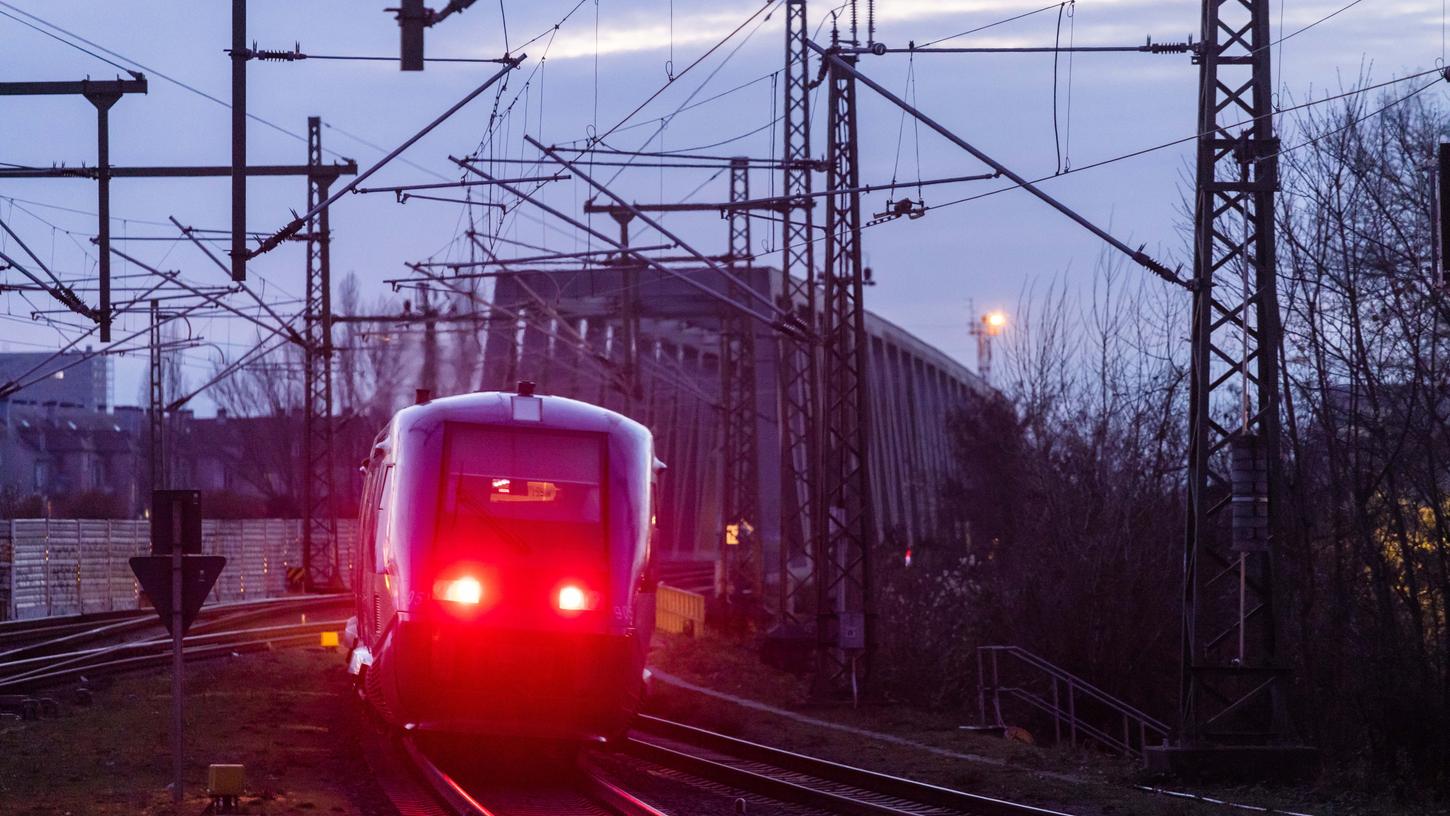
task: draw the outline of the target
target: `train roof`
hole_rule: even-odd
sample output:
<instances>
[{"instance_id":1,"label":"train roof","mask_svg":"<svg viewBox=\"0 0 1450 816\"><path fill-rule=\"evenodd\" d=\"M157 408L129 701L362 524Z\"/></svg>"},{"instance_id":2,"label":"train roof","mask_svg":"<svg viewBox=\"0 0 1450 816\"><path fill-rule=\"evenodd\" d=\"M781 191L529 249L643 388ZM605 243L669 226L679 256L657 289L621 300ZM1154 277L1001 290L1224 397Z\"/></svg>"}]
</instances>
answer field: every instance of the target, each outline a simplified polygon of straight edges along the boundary
<instances>
[{"instance_id":1,"label":"train roof","mask_svg":"<svg viewBox=\"0 0 1450 816\"><path fill-rule=\"evenodd\" d=\"M643 425L621 414L593 404L564 397L530 393L489 391L442 397L404 408L396 413L389 427L392 432L401 435L416 425L441 421L525 428L545 428L609 433L635 437L643 441L651 437L650 431Z\"/></svg>"}]
</instances>

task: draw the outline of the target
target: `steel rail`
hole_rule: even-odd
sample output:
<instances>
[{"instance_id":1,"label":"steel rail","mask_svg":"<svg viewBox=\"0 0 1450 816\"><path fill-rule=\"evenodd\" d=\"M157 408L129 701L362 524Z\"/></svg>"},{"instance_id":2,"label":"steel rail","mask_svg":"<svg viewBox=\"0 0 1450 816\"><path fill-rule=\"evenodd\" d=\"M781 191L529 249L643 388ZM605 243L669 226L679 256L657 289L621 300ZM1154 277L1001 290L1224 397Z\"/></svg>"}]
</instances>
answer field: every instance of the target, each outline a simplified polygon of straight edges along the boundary
<instances>
[{"instance_id":1,"label":"steel rail","mask_svg":"<svg viewBox=\"0 0 1450 816\"><path fill-rule=\"evenodd\" d=\"M155 615L139 610L135 613L119 616L115 613L107 613L106 622L71 624L67 625L64 633L48 639L25 644L0 653L0 671L9 666L49 659L58 663L69 658L73 662L85 654L93 654L149 641L131 641L88 650L78 650L68 653L46 654L55 648L161 626L161 622ZM216 604L203 609L193 630L198 634L244 621L286 613L300 613L305 616L308 610L333 606L352 599L343 593L299 598L267 599Z\"/></svg>"},{"instance_id":2,"label":"steel rail","mask_svg":"<svg viewBox=\"0 0 1450 816\"><path fill-rule=\"evenodd\" d=\"M0 643L52 630L92 626L129 618L149 618L153 615L144 608L112 610L0 621ZM206 617L218 612L274 606L313 606L349 600L352 596L345 593L319 595L274 597L252 600L218 602L204 606L199 615Z\"/></svg>"},{"instance_id":3,"label":"steel rail","mask_svg":"<svg viewBox=\"0 0 1450 816\"><path fill-rule=\"evenodd\" d=\"M455 778L433 761L410 735L401 740L403 751L416 773L440 802L457 816L510 816L511 807L489 804L490 797L486 789L473 790L471 786ZM665 814L609 780L592 763L582 760L571 771L577 771L577 776L560 784L560 793L579 796L588 810L580 812L596 813L601 808L617 816L667 816ZM568 805L548 811L556 816L568 816L570 810ZM542 812L538 805L527 808L529 813Z\"/></svg>"},{"instance_id":4,"label":"steel rail","mask_svg":"<svg viewBox=\"0 0 1450 816\"><path fill-rule=\"evenodd\" d=\"M14 672L0 677L0 687L30 681L61 669L80 670L114 655L138 656L155 652L170 653L172 642L170 636L155 638L50 655L18 659L0 665L0 673ZM236 630L187 635L184 641L198 646L214 643L225 643L234 638L264 635L318 634L325 631L338 631L347 623L343 619L293 624L287 624Z\"/></svg>"},{"instance_id":5,"label":"steel rail","mask_svg":"<svg viewBox=\"0 0 1450 816\"><path fill-rule=\"evenodd\" d=\"M10 639L61 628L84 626L145 614L143 609L126 609L99 612L17 619L0 621L0 642Z\"/></svg>"},{"instance_id":6,"label":"steel rail","mask_svg":"<svg viewBox=\"0 0 1450 816\"><path fill-rule=\"evenodd\" d=\"M606 778L602 772L587 761L582 761L579 766L582 776L580 782L581 790L588 796L603 804L609 809L624 816L667 816L663 812L655 808Z\"/></svg>"},{"instance_id":7,"label":"steel rail","mask_svg":"<svg viewBox=\"0 0 1450 816\"><path fill-rule=\"evenodd\" d=\"M0 668L24 656L41 654L58 647L113 635L119 635L137 629L160 624L154 615L142 614L121 619L117 621L88 628L74 629L65 634L42 640L0 652Z\"/></svg>"},{"instance_id":8,"label":"steel rail","mask_svg":"<svg viewBox=\"0 0 1450 816\"><path fill-rule=\"evenodd\" d=\"M0 690L51 685L83 676L91 676L166 665L171 661L170 642L160 643L165 648L150 654L136 655L103 662L59 669L48 673L31 675L23 678L0 680ZM287 627L295 630L304 628L309 631L280 632L274 636L193 646L184 650L186 660L204 659L284 646L307 645L314 642L317 634L330 628L319 623ZM331 627L339 627L342 621L330 622Z\"/></svg>"},{"instance_id":9,"label":"steel rail","mask_svg":"<svg viewBox=\"0 0 1450 816\"><path fill-rule=\"evenodd\" d=\"M458 783L427 756L411 737L406 737L400 742L414 769L435 795L457 816L495 816L475 799Z\"/></svg>"},{"instance_id":10,"label":"steel rail","mask_svg":"<svg viewBox=\"0 0 1450 816\"><path fill-rule=\"evenodd\" d=\"M640 715L636 722L640 730L686 746L724 755L752 767L744 767L630 735L625 749L647 761L800 805L825 808L834 812L872 816L922 813L922 807L983 816L1068 816L1060 812L951 789L779 749L647 715ZM842 786L855 791L827 790L823 787ZM816 781L828 784L822 787L811 783Z\"/></svg>"}]
</instances>

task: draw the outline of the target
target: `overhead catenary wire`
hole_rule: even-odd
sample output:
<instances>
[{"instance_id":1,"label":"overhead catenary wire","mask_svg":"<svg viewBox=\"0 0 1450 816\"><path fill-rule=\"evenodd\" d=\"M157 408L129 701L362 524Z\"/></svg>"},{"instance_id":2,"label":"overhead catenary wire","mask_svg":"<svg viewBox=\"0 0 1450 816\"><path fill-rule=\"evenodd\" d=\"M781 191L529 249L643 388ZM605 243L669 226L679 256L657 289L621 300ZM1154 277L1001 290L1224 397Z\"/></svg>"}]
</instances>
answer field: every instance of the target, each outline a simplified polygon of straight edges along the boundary
<instances>
[{"instance_id":1,"label":"overhead catenary wire","mask_svg":"<svg viewBox=\"0 0 1450 816\"><path fill-rule=\"evenodd\" d=\"M1059 163L1064 166L1061 168L1070 170L1071 169L1069 163L1068 165L1065 161ZM639 123L635 126L645 126L651 123L649 122L642 122L644 123ZM1045 7L1045 9L1047 8L1060 7L1061 4L1053 4L1055 5ZM947 203L949 204L938 205L937 207L933 207L932 209L938 208L944 206L949 206L951 202ZM1287 150L1291 150L1301 146L1303 145L1296 145L1295 148L1286 148L1286 153L1288 151ZM1301 32L1297 31L1287 36L1295 36L1293 35ZM1069 129L1070 127L1070 117L1069 115L1068 124ZM663 165L660 165L661 169L664 169L665 165L661 164ZM1306 30L1310 27L1306 27L1306 28L1299 30L1301 31ZM1281 43L1282 39L1286 39L1289 37L1284 37L1279 41ZM1356 4L1352 3L1349 5L1352 6ZM603 152L602 150L598 150L597 152ZM64 242L62 240L62 246L64 246ZM1004 192L1005 190L1006 189L1012 189L1010 188L1004 188ZM628 129L628 127L624 128L621 129ZM516 206L515 210L519 209ZM584 166L590 166L586 164L585 164ZM918 178L920 175L920 173L918 173ZM713 169L719 169L717 168L710 168ZM1033 12L1029 12L1029 14L1031 13ZM1083 169L1087 169L1089 168L1085 168ZM582 1L581 4L579 5L582 5ZM672 141L674 141L673 138ZM1342 8L1341 11L1343 10ZM547 33L549 32L544 32ZM1428 87L1430 86L1425 86ZM1425 89L1420 89L1423 90ZM1418 90L1417 93L1419 92ZM772 146L773 148L773 143ZM1066 158L1065 156L1064 159ZM1088 166L1091 167L1093 166Z\"/></svg>"},{"instance_id":2,"label":"overhead catenary wire","mask_svg":"<svg viewBox=\"0 0 1450 816\"><path fill-rule=\"evenodd\" d=\"M712 53L717 50L741 31L756 17L762 12L778 4L779 0L768 0L764 7L743 22L710 48L683 71L675 75L620 121L608 132L602 135L597 133L597 122L590 126L590 133L584 149L573 148L580 157L612 133L624 129L626 123L675 81L681 78L702 62ZM721 66L717 66L716 70L676 109L676 114L690 105L692 100L719 71ZM654 133L644 141L647 144L654 139L668 122L671 117L663 117L657 120L659 125ZM635 167L652 166L630 160L630 161L614 163L621 168ZM507 159L506 161L537 166L538 160L521 160ZM727 63L739 50L739 45L726 59ZM519 211L518 207L507 212L511 214ZM605 165L592 163L584 166L603 166ZM497 161L492 156L489 161ZM763 18L759 24L765 23ZM619 176L617 171L615 177Z\"/></svg>"},{"instance_id":3,"label":"overhead catenary wire","mask_svg":"<svg viewBox=\"0 0 1450 816\"><path fill-rule=\"evenodd\" d=\"M1030 11L1022 13L997 21L923 43L916 47L923 48L932 46L936 44L976 33L1019 20L1059 7L1060 3L1055 2L1046 6Z\"/></svg>"},{"instance_id":4,"label":"overhead catenary wire","mask_svg":"<svg viewBox=\"0 0 1450 816\"><path fill-rule=\"evenodd\" d=\"M1216 129L1225 131L1243 127L1261 118L1272 117L1324 104L1433 74L1438 75L1436 79L1411 94L1415 95L1442 81L1450 82L1450 70L1437 68L1419 72L1395 79L1286 107L1258 117L1251 117ZM1083 172L1121 162L1197 140L1207 134L1194 134L1129 152L1067 170L1062 173L1039 177L1031 181L1035 184L1049 181L1055 178ZM1014 184L970 196L930 206L927 210L934 210L956 205L1019 189L1021 185Z\"/></svg>"},{"instance_id":5,"label":"overhead catenary wire","mask_svg":"<svg viewBox=\"0 0 1450 816\"><path fill-rule=\"evenodd\" d=\"M130 68L89 49L85 48L78 44L67 40L32 23L22 19L8 12L0 11L0 15L10 19L56 41L89 55L98 60L138 78L138 74ZM9 7L9 4L0 4Z\"/></svg>"},{"instance_id":6,"label":"overhead catenary wire","mask_svg":"<svg viewBox=\"0 0 1450 816\"><path fill-rule=\"evenodd\" d=\"M148 74L163 80L229 109L230 103L170 75L132 59L3 0L0 0L0 5L52 29L76 41L87 45ZM247 118L301 142L306 143L306 136L248 111ZM326 150L334 155L342 157L337 151Z\"/></svg>"}]
</instances>

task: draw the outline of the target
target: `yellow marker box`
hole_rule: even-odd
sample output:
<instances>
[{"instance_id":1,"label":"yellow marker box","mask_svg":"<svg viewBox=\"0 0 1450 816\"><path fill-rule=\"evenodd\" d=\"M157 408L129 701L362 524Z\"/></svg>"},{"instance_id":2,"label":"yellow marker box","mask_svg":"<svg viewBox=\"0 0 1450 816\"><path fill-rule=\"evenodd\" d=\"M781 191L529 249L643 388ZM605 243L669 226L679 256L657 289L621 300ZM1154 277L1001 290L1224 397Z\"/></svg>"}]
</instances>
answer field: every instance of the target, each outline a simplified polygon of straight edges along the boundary
<instances>
[{"instance_id":1,"label":"yellow marker box","mask_svg":"<svg viewBox=\"0 0 1450 816\"><path fill-rule=\"evenodd\" d=\"M334 648L339 646L339 634L335 631L325 631L321 633L321 646Z\"/></svg>"},{"instance_id":2,"label":"yellow marker box","mask_svg":"<svg viewBox=\"0 0 1450 816\"><path fill-rule=\"evenodd\" d=\"M210 796L219 797L240 797L243 793L245 786L244 764L211 764L208 769L207 791Z\"/></svg>"}]
</instances>

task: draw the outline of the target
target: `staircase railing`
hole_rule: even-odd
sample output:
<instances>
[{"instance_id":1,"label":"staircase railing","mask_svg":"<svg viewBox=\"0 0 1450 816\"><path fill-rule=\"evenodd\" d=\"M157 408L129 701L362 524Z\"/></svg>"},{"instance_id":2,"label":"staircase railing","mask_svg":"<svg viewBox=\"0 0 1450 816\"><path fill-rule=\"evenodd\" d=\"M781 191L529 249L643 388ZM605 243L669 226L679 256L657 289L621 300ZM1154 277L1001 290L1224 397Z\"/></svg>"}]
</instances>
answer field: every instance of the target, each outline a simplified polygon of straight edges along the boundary
<instances>
[{"instance_id":1,"label":"staircase railing","mask_svg":"<svg viewBox=\"0 0 1450 816\"><path fill-rule=\"evenodd\" d=\"M1145 748L1165 743L1170 732L1168 725L1027 650L1015 646L993 645L979 647L977 651L979 708L982 722L1006 727L1002 711L1004 698L1023 703L1051 718L1057 743L1065 741L1075 747L1085 741L1092 741L1123 755L1140 756ZM1027 668L1028 679L1021 684L1003 683L1004 667L1010 678L1021 674L1020 669Z\"/></svg>"}]
</instances>

